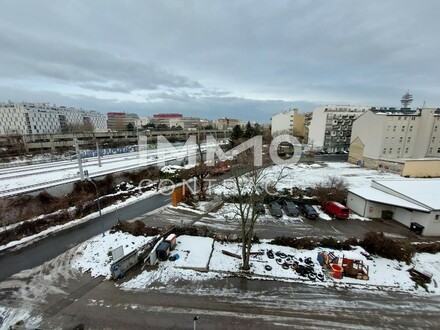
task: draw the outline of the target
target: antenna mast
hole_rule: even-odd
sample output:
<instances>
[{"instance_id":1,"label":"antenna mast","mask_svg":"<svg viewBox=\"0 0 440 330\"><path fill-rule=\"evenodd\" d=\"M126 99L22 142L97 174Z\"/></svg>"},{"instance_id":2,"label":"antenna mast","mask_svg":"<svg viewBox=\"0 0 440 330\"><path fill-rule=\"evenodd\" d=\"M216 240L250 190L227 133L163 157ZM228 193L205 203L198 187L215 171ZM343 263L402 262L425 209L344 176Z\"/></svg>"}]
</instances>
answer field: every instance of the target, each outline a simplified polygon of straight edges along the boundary
<instances>
[{"instance_id":1,"label":"antenna mast","mask_svg":"<svg viewBox=\"0 0 440 330\"><path fill-rule=\"evenodd\" d=\"M413 99L413 97L409 90L402 96L401 103L403 107L404 108L408 108L408 106L412 103Z\"/></svg>"}]
</instances>

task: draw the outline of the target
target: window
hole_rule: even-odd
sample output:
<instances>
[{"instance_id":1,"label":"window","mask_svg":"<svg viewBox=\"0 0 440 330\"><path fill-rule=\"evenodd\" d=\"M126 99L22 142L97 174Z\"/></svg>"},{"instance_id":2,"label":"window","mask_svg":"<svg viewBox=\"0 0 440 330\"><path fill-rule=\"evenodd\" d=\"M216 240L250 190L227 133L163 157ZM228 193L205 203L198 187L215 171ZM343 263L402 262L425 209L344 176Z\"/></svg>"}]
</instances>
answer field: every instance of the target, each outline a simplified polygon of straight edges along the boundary
<instances>
[{"instance_id":1,"label":"window","mask_svg":"<svg viewBox=\"0 0 440 330\"><path fill-rule=\"evenodd\" d=\"M393 128L393 132L395 132L397 127L398 126L394 126Z\"/></svg>"},{"instance_id":2,"label":"window","mask_svg":"<svg viewBox=\"0 0 440 330\"><path fill-rule=\"evenodd\" d=\"M403 141L403 137L400 137L399 139L399 143L402 143Z\"/></svg>"},{"instance_id":3,"label":"window","mask_svg":"<svg viewBox=\"0 0 440 330\"><path fill-rule=\"evenodd\" d=\"M435 142L435 136L433 137L432 138L431 142Z\"/></svg>"},{"instance_id":4,"label":"window","mask_svg":"<svg viewBox=\"0 0 440 330\"><path fill-rule=\"evenodd\" d=\"M398 156L399 155L401 151L401 148L398 148L397 151Z\"/></svg>"},{"instance_id":5,"label":"window","mask_svg":"<svg viewBox=\"0 0 440 330\"><path fill-rule=\"evenodd\" d=\"M389 139L389 137L386 137L385 139L385 143L388 143Z\"/></svg>"},{"instance_id":6,"label":"window","mask_svg":"<svg viewBox=\"0 0 440 330\"><path fill-rule=\"evenodd\" d=\"M438 126L435 126L434 128L434 132L437 132Z\"/></svg>"},{"instance_id":7,"label":"window","mask_svg":"<svg viewBox=\"0 0 440 330\"><path fill-rule=\"evenodd\" d=\"M438 214L436 215L435 216L435 221L439 221L440 219L440 215Z\"/></svg>"},{"instance_id":8,"label":"window","mask_svg":"<svg viewBox=\"0 0 440 330\"><path fill-rule=\"evenodd\" d=\"M411 137L408 137L407 139L407 143L410 143L411 141Z\"/></svg>"},{"instance_id":9,"label":"window","mask_svg":"<svg viewBox=\"0 0 440 330\"><path fill-rule=\"evenodd\" d=\"M383 154L386 154L386 148L383 149Z\"/></svg>"},{"instance_id":10,"label":"window","mask_svg":"<svg viewBox=\"0 0 440 330\"><path fill-rule=\"evenodd\" d=\"M408 154L409 148L405 148L405 154Z\"/></svg>"},{"instance_id":11,"label":"window","mask_svg":"<svg viewBox=\"0 0 440 330\"><path fill-rule=\"evenodd\" d=\"M387 131L390 131L391 126L388 125L387 127Z\"/></svg>"},{"instance_id":12,"label":"window","mask_svg":"<svg viewBox=\"0 0 440 330\"><path fill-rule=\"evenodd\" d=\"M391 154L393 149L394 148L390 148L389 150L389 154Z\"/></svg>"},{"instance_id":13,"label":"window","mask_svg":"<svg viewBox=\"0 0 440 330\"><path fill-rule=\"evenodd\" d=\"M404 132L405 130L405 126L402 126L401 131Z\"/></svg>"},{"instance_id":14,"label":"window","mask_svg":"<svg viewBox=\"0 0 440 330\"><path fill-rule=\"evenodd\" d=\"M410 126L409 128L409 132L412 132L413 130L413 126Z\"/></svg>"},{"instance_id":15,"label":"window","mask_svg":"<svg viewBox=\"0 0 440 330\"><path fill-rule=\"evenodd\" d=\"M401 117L399 115L398 120L401 120Z\"/></svg>"},{"instance_id":16,"label":"window","mask_svg":"<svg viewBox=\"0 0 440 330\"><path fill-rule=\"evenodd\" d=\"M431 146L429 149L429 153L432 153L433 149Z\"/></svg>"}]
</instances>

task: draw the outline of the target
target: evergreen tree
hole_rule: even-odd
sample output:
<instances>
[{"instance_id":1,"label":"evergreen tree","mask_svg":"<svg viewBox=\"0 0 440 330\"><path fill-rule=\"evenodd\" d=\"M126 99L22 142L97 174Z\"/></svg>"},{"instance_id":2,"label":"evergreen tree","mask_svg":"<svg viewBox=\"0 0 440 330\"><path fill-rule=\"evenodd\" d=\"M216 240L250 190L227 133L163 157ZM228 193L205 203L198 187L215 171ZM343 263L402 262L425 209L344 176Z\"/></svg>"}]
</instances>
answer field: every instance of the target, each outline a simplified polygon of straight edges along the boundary
<instances>
[{"instance_id":1,"label":"evergreen tree","mask_svg":"<svg viewBox=\"0 0 440 330\"><path fill-rule=\"evenodd\" d=\"M253 127L252 126L249 121L248 121L246 125L245 131L244 133L244 137L247 139L249 139L253 137L254 136L255 136Z\"/></svg>"},{"instance_id":2,"label":"evergreen tree","mask_svg":"<svg viewBox=\"0 0 440 330\"><path fill-rule=\"evenodd\" d=\"M233 128L230 139L230 144L232 148L236 143L236 141L240 140L244 135L244 133L242 129L239 125L235 125Z\"/></svg>"}]
</instances>

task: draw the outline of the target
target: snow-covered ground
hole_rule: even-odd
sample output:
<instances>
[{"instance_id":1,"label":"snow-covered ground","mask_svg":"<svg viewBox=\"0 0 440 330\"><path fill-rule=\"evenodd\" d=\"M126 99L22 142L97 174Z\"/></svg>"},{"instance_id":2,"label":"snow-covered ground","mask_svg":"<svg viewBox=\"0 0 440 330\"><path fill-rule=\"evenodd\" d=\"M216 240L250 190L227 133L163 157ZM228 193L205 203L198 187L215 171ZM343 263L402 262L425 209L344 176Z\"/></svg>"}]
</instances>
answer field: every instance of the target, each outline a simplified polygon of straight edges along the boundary
<instances>
[{"instance_id":1,"label":"snow-covered ground","mask_svg":"<svg viewBox=\"0 0 440 330\"><path fill-rule=\"evenodd\" d=\"M264 172L264 180L267 181L277 182L276 186L277 190L289 189L293 187L303 188L307 188L324 181L328 178L333 176L344 178L351 188L371 187L371 180L386 179L394 179L405 180L400 176L395 174L362 168L352 164L343 162L328 162L328 163L308 165L301 163L285 166L278 165L267 168ZM213 194L220 195L231 195L236 194L236 189L233 181L225 181L225 184L213 187ZM279 181L279 175L282 170L282 177Z\"/></svg>"},{"instance_id":2,"label":"snow-covered ground","mask_svg":"<svg viewBox=\"0 0 440 330\"><path fill-rule=\"evenodd\" d=\"M79 170L77 160L70 160L50 163L39 165L20 166L22 167L0 169L0 196L7 196L14 193L21 192L25 192L34 189L48 187L58 184L76 181L79 179ZM146 152L124 154L113 156L102 157L101 168L96 158L90 159L83 159L82 168L88 171L90 177L99 176L119 171L137 169L144 166L151 165L183 158L197 153L197 147L190 148L184 147L178 147L171 149L157 150L153 149ZM211 144L206 147L212 146Z\"/></svg>"},{"instance_id":3,"label":"snow-covered ground","mask_svg":"<svg viewBox=\"0 0 440 330\"><path fill-rule=\"evenodd\" d=\"M264 242L253 245L252 251L262 251L263 255L256 255L251 258L251 271L244 273L240 271L241 259L225 255L222 250L241 255L241 245L237 243L227 243L215 242L210 238L186 236L178 236L176 249L170 255L179 254L179 260L160 262L157 269L144 270L141 274L122 284L121 288L133 290L145 289L151 286L159 286L182 280L190 280L194 281L233 276L243 276L254 279L275 280L293 282L302 282L309 285L326 286L339 286L343 287L373 290L387 290L423 294L427 293L424 289L415 285L407 270L413 267L433 274L432 282L427 285L429 292L436 295L440 294L440 254L434 254L420 253L415 255L413 266L393 260L373 256L373 260L369 260L363 255L364 249L355 246L353 251L339 251L323 248L317 248L313 250L299 250L287 247L274 245ZM78 250L71 263L73 267L91 272L92 276L102 275L107 276L110 271L109 267L110 261L109 251L120 245L124 246L125 253L145 243L149 238L135 238L130 235L118 233L113 233L104 237L98 236L82 245ZM318 252L333 252L341 261L343 257L360 260L369 268L369 280L363 280L347 277L336 279L329 275L320 265L317 261ZM303 264L306 258L311 258L315 272L324 275L324 281L314 280L302 276L290 267L286 270L280 264L289 258ZM268 250L284 253L287 257L270 259L267 255ZM207 269L207 271L196 271L201 269ZM270 271L265 267L270 266Z\"/></svg>"}]
</instances>

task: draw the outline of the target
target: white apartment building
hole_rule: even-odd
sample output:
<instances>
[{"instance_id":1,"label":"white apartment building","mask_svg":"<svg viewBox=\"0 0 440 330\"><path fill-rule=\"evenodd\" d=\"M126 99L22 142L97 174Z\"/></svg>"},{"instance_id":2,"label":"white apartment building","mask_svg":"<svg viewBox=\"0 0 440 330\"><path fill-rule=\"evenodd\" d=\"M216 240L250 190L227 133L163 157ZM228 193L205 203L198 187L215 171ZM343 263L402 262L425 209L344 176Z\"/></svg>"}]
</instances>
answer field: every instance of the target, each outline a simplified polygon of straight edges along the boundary
<instances>
[{"instance_id":1,"label":"white apartment building","mask_svg":"<svg viewBox=\"0 0 440 330\"><path fill-rule=\"evenodd\" d=\"M380 109L372 108L357 119L353 125L349 158L353 162L357 162L361 161L370 167L376 167L378 160L417 159L435 157L440 157L440 109L426 108L414 110L408 109L382 108Z\"/></svg>"},{"instance_id":2,"label":"white apartment building","mask_svg":"<svg viewBox=\"0 0 440 330\"><path fill-rule=\"evenodd\" d=\"M144 126L150 123L150 118L148 117L140 117L136 119L135 120L135 126L138 128L142 128L142 126Z\"/></svg>"},{"instance_id":3,"label":"white apartment building","mask_svg":"<svg viewBox=\"0 0 440 330\"><path fill-rule=\"evenodd\" d=\"M51 105L48 103L15 103L9 102L7 103L0 103L0 134L50 134L63 132L69 124L92 124L95 130L107 129L106 116L95 111L86 110L69 107Z\"/></svg>"},{"instance_id":4,"label":"white apartment building","mask_svg":"<svg viewBox=\"0 0 440 330\"><path fill-rule=\"evenodd\" d=\"M335 152L349 149L350 143L351 133L353 122L356 118L370 109L371 107L343 105L329 105L315 108L313 111L312 119L308 128L308 143L313 146L314 149L322 149L329 152Z\"/></svg>"},{"instance_id":5,"label":"white apartment building","mask_svg":"<svg viewBox=\"0 0 440 330\"><path fill-rule=\"evenodd\" d=\"M271 121L271 135L273 136L281 134L291 134L295 136L299 136L304 137L305 135L305 129L304 116L298 113L298 109L290 109L286 111L278 113L272 116Z\"/></svg>"},{"instance_id":6,"label":"white apartment building","mask_svg":"<svg viewBox=\"0 0 440 330\"><path fill-rule=\"evenodd\" d=\"M169 127L171 128L175 127L174 128L180 127L183 129L199 128L201 122L200 118L196 117L181 117L179 118L170 118L169 121Z\"/></svg>"}]
</instances>

